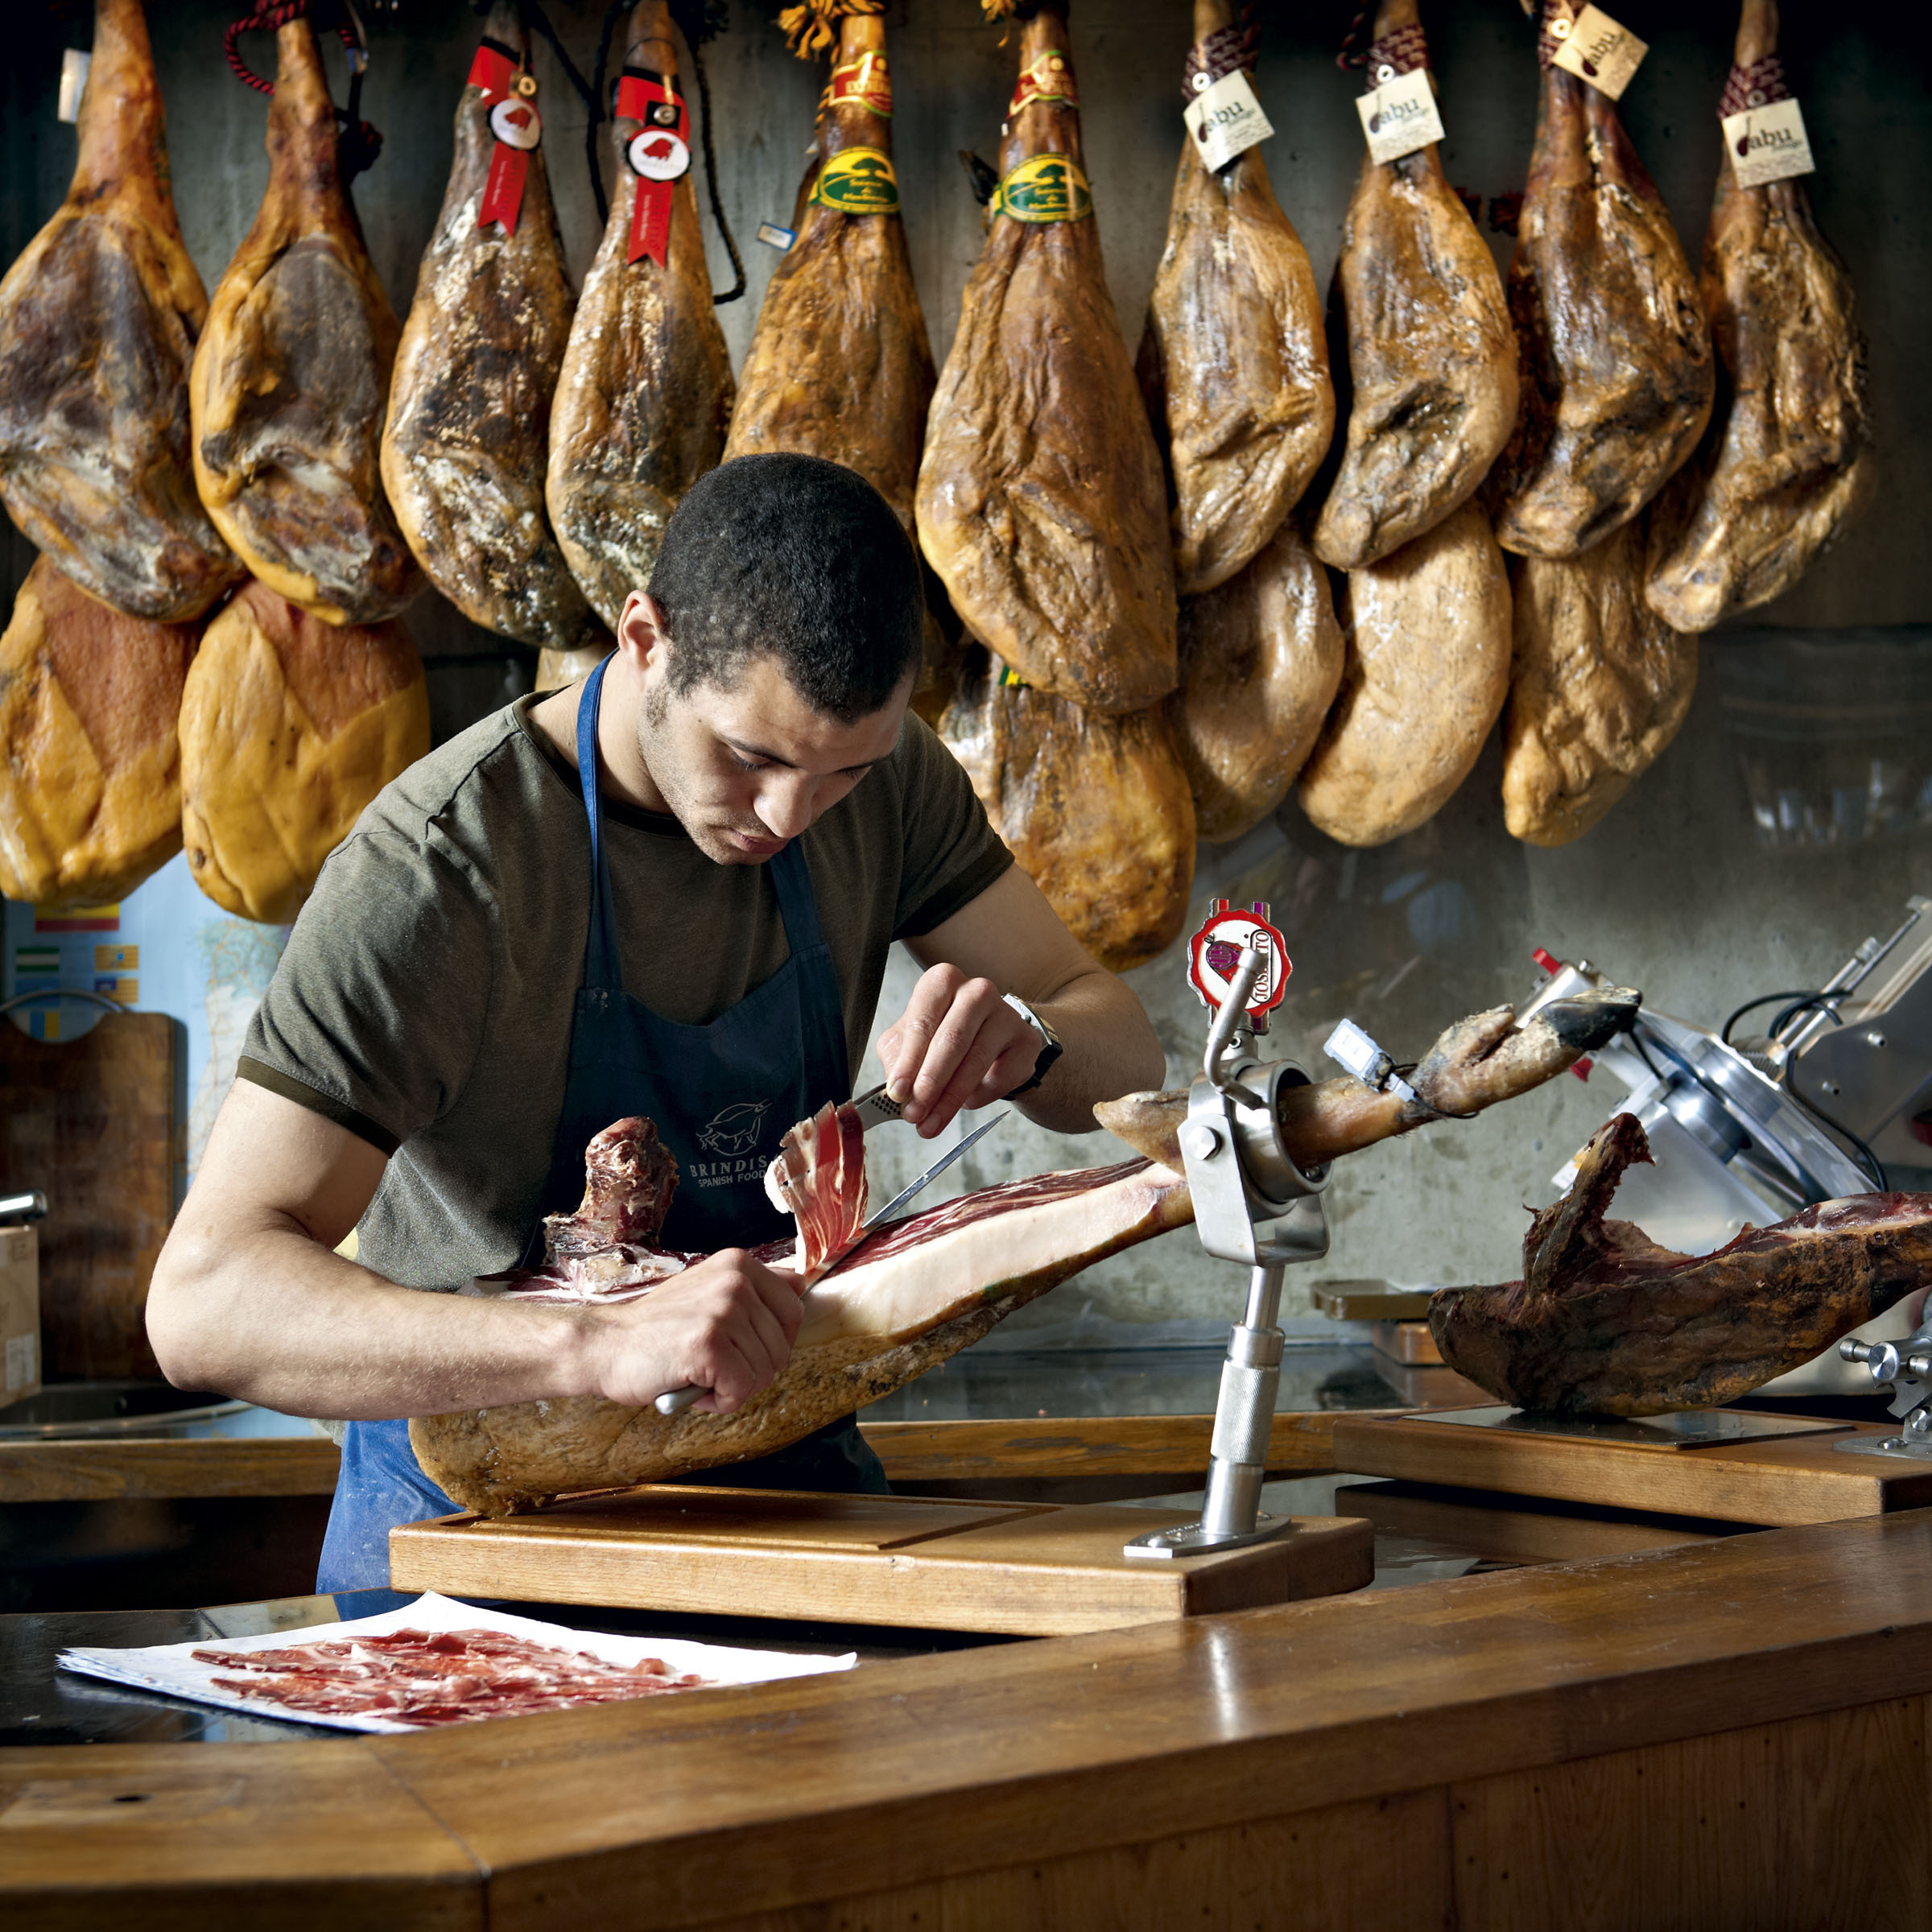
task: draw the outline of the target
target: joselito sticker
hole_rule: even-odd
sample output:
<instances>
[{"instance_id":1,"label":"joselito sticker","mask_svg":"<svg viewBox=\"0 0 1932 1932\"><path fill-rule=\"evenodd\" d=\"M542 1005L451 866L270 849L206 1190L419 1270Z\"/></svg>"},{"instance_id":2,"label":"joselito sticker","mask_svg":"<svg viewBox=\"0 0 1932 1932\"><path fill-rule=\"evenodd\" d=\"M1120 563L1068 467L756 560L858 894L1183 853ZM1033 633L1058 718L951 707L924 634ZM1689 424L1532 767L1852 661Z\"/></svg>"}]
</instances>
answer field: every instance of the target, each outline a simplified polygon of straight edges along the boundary
<instances>
[{"instance_id":1,"label":"joselito sticker","mask_svg":"<svg viewBox=\"0 0 1932 1932\"><path fill-rule=\"evenodd\" d=\"M669 182L682 178L689 170L691 163L690 149L682 138L665 129L647 126L631 138L625 152L632 172L646 180L655 182Z\"/></svg>"},{"instance_id":2,"label":"joselito sticker","mask_svg":"<svg viewBox=\"0 0 1932 1932\"><path fill-rule=\"evenodd\" d=\"M1560 17L1550 22L1548 32L1560 43L1554 64L1583 80L1612 100L1619 100L1649 50L1646 43L1593 5L1588 5L1572 20Z\"/></svg>"},{"instance_id":3,"label":"joselito sticker","mask_svg":"<svg viewBox=\"0 0 1932 1932\"><path fill-rule=\"evenodd\" d=\"M490 124L493 137L507 147L522 152L534 150L540 144L542 126L540 117L533 102L514 96L496 103L490 110Z\"/></svg>"},{"instance_id":4,"label":"joselito sticker","mask_svg":"<svg viewBox=\"0 0 1932 1932\"><path fill-rule=\"evenodd\" d=\"M881 150L864 147L845 148L829 158L818 172L810 199L816 204L853 215L898 213L899 196L891 160Z\"/></svg>"},{"instance_id":5,"label":"joselito sticker","mask_svg":"<svg viewBox=\"0 0 1932 1932\"><path fill-rule=\"evenodd\" d=\"M1725 147L1740 188L1752 188L1815 171L1815 166L1798 100L1785 99L1725 118L1722 122Z\"/></svg>"},{"instance_id":6,"label":"joselito sticker","mask_svg":"<svg viewBox=\"0 0 1932 1932\"><path fill-rule=\"evenodd\" d=\"M1389 80L1356 101L1373 161L1386 163L1445 139L1445 133L1426 69L1418 68Z\"/></svg>"},{"instance_id":7,"label":"joselito sticker","mask_svg":"<svg viewBox=\"0 0 1932 1932\"><path fill-rule=\"evenodd\" d=\"M1273 135L1274 130L1255 96L1246 74L1238 68L1203 89L1183 107L1183 118L1203 166L1216 172L1249 147Z\"/></svg>"}]
</instances>

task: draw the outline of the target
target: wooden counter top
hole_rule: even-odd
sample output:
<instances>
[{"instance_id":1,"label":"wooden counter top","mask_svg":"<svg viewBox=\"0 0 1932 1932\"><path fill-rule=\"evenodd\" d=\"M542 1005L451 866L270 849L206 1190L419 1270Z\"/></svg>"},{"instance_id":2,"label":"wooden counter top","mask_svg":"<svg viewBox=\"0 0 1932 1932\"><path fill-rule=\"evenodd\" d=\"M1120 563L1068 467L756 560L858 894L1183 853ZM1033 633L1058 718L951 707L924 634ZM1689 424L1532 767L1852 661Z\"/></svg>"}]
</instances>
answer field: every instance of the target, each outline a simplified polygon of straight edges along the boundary
<instances>
[{"instance_id":1,"label":"wooden counter top","mask_svg":"<svg viewBox=\"0 0 1932 1932\"><path fill-rule=\"evenodd\" d=\"M1147 1479L1153 1488L1198 1488L1208 1465L1212 1415L889 1421L865 1426L863 1434L883 1459L889 1478L901 1483L1039 1482L1069 1479ZM52 1441L0 1441L0 1502L329 1494L334 1489L340 1452L327 1437L71 1439ZM1335 1411L1276 1415L1270 1451L1270 1472L1284 1474L1331 1470Z\"/></svg>"},{"instance_id":2,"label":"wooden counter top","mask_svg":"<svg viewBox=\"0 0 1932 1932\"><path fill-rule=\"evenodd\" d=\"M1925 1699L1932 1690L1932 1511L1915 1511L1322 1602L875 1665L840 1676L344 1744L129 1747L0 1752L0 1913L10 1928L93 1922L538 1927L715 1926L773 1932L863 1923L881 1928L1280 1926L1904 1925L1932 1872Z\"/></svg>"}]
</instances>

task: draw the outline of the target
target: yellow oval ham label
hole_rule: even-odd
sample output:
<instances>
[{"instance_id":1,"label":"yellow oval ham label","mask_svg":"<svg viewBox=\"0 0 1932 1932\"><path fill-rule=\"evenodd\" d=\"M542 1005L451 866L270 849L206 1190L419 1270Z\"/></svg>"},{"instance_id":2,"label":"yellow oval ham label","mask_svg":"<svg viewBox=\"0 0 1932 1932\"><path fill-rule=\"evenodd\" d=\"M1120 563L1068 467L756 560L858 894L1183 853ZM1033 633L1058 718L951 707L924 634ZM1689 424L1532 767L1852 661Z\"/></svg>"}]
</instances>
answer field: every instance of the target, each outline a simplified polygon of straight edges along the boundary
<instances>
[{"instance_id":1,"label":"yellow oval ham label","mask_svg":"<svg viewBox=\"0 0 1932 1932\"><path fill-rule=\"evenodd\" d=\"M1050 153L1036 155L1020 163L1001 180L992 203L995 210L1020 221L1038 223L1075 221L1090 217L1093 210L1089 184L1079 167L1067 156Z\"/></svg>"},{"instance_id":2,"label":"yellow oval ham label","mask_svg":"<svg viewBox=\"0 0 1932 1932\"><path fill-rule=\"evenodd\" d=\"M865 146L843 149L822 163L810 198L815 203L852 215L898 213L899 197L891 159L881 151Z\"/></svg>"}]
</instances>

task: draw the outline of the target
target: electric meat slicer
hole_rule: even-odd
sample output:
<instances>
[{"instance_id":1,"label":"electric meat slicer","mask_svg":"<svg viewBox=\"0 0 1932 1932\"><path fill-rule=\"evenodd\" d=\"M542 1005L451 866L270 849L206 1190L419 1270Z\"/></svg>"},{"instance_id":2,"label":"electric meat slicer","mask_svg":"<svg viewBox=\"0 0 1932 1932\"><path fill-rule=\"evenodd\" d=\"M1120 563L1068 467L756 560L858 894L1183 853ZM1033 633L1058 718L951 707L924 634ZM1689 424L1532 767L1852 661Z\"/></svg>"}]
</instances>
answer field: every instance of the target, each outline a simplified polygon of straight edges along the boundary
<instances>
[{"instance_id":1,"label":"electric meat slicer","mask_svg":"<svg viewBox=\"0 0 1932 1932\"><path fill-rule=\"evenodd\" d=\"M1904 923L1885 941L1868 937L1822 989L1769 995L1741 1009L1716 1033L1644 1006L1627 1030L1592 1058L1628 1094L1609 1110L1634 1113L1645 1130L1655 1165L1629 1170L1620 1183L1616 1212L1665 1246L1695 1255L1722 1247L1745 1227L1781 1220L1813 1203L1885 1189L1884 1166L1932 1166L1932 898L1912 897ZM1910 1296L1831 1351L1763 1386L1766 1396L1862 1393L1902 1372L1904 1358L1932 1348L1932 1332L1914 1333L1918 1298ZM1520 1014L1525 1020L1551 1000L1609 981L1586 960L1571 966L1538 952L1548 979ZM1732 1028L1752 1007L1781 1007L1762 1034L1733 1044ZM1573 1167L1553 1177L1558 1191L1570 1186Z\"/></svg>"}]
</instances>

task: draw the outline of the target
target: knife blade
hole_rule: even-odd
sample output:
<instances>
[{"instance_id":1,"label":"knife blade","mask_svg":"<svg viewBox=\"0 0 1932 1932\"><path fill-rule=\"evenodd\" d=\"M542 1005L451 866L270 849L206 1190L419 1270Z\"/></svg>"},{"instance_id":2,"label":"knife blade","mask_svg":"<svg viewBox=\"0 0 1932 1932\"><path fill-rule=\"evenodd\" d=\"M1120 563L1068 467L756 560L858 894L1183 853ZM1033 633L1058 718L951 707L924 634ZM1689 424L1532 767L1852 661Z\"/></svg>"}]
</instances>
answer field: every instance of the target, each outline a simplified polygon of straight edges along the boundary
<instances>
[{"instance_id":1,"label":"knife blade","mask_svg":"<svg viewBox=\"0 0 1932 1932\"><path fill-rule=\"evenodd\" d=\"M869 1232L886 1217L908 1201L1010 1116L1011 1109L1005 1109L956 1144L861 1224L861 1232ZM690 1385L658 1395L653 1404L658 1413L668 1417L683 1412L708 1391ZM854 1100L855 1109L872 1103L896 1108L891 1115L881 1114L880 1120L898 1117L895 1104L885 1098L882 1087Z\"/></svg>"}]
</instances>

